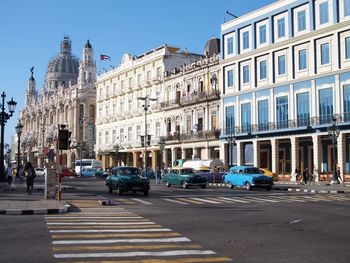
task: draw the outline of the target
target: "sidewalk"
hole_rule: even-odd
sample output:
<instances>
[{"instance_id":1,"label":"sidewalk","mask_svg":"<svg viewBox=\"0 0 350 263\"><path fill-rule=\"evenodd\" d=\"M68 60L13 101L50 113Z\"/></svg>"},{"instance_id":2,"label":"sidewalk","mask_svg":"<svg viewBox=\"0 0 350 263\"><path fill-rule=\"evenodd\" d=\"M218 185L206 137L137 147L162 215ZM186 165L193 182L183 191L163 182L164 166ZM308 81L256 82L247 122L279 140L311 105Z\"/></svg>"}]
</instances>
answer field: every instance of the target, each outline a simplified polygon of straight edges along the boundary
<instances>
[{"instance_id":1,"label":"sidewalk","mask_svg":"<svg viewBox=\"0 0 350 263\"><path fill-rule=\"evenodd\" d=\"M305 185L303 184L299 185L295 182L287 181L278 181L274 182L274 186L271 188L274 190L286 191L301 192L320 193L325 194L330 193L334 194L335 193L350 193L350 182L338 184L331 184L328 182L312 182L311 184ZM223 187L228 187L227 184L223 183L215 184L211 183L208 185L212 186Z\"/></svg>"},{"instance_id":2,"label":"sidewalk","mask_svg":"<svg viewBox=\"0 0 350 263\"><path fill-rule=\"evenodd\" d=\"M25 182L21 184L14 184L10 187L7 183L0 183L0 215L21 215L44 214L55 214L68 212L71 206L65 201L58 201L51 199L44 199L44 189L43 185L34 185L32 195L28 195L26 190L26 186Z\"/></svg>"}]
</instances>

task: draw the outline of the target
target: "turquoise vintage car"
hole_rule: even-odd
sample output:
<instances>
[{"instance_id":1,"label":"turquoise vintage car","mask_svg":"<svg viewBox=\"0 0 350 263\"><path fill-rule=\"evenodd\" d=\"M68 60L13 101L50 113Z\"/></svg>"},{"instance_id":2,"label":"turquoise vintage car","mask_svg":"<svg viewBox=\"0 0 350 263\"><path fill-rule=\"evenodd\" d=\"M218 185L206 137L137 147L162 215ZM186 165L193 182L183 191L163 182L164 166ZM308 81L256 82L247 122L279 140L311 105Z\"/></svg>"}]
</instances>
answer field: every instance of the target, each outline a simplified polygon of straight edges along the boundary
<instances>
[{"instance_id":1,"label":"turquoise vintage car","mask_svg":"<svg viewBox=\"0 0 350 263\"><path fill-rule=\"evenodd\" d=\"M200 174L195 173L193 169L191 168L173 168L164 176L163 177L163 182L167 185L165 186L170 187L172 185L181 186L184 188L188 188L188 186L199 186L204 189L207 185L207 178L199 175Z\"/></svg>"},{"instance_id":2,"label":"turquoise vintage car","mask_svg":"<svg viewBox=\"0 0 350 263\"><path fill-rule=\"evenodd\" d=\"M224 177L224 182L227 183L229 188L232 189L236 186L243 187L247 190L251 190L253 187L257 187L264 188L267 190L271 190L273 183L272 177L266 176L262 174L258 168L250 166L238 166L230 168L228 174Z\"/></svg>"},{"instance_id":3,"label":"turquoise vintage car","mask_svg":"<svg viewBox=\"0 0 350 263\"><path fill-rule=\"evenodd\" d=\"M109 193L112 193L115 189L119 195L131 191L135 193L138 192L142 192L146 197L149 193L150 187L149 181L147 178L143 177L139 168L135 167L124 166L122 167L116 167L112 168L111 175L106 178L106 184L108 188Z\"/></svg>"}]
</instances>

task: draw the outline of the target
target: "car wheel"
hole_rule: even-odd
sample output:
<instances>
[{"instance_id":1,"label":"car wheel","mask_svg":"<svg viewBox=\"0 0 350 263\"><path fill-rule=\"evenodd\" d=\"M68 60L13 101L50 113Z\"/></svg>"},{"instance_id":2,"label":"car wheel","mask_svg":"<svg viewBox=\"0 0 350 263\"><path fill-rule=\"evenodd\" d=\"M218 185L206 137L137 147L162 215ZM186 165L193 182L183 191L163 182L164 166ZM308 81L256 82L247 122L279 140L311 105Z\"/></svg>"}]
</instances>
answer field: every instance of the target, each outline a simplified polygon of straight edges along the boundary
<instances>
[{"instance_id":1,"label":"car wheel","mask_svg":"<svg viewBox=\"0 0 350 263\"><path fill-rule=\"evenodd\" d=\"M188 185L186 183L182 182L181 184L184 189L187 189L188 187Z\"/></svg>"},{"instance_id":2,"label":"car wheel","mask_svg":"<svg viewBox=\"0 0 350 263\"><path fill-rule=\"evenodd\" d=\"M108 187L108 192L111 193L113 192L112 186L110 184Z\"/></svg>"},{"instance_id":3,"label":"car wheel","mask_svg":"<svg viewBox=\"0 0 350 263\"><path fill-rule=\"evenodd\" d=\"M251 184L248 182L246 182L245 185L247 191L250 191L251 189Z\"/></svg>"},{"instance_id":4,"label":"car wheel","mask_svg":"<svg viewBox=\"0 0 350 263\"><path fill-rule=\"evenodd\" d=\"M271 191L272 187L270 186L266 187L267 192L268 191Z\"/></svg>"},{"instance_id":5,"label":"car wheel","mask_svg":"<svg viewBox=\"0 0 350 263\"><path fill-rule=\"evenodd\" d=\"M149 194L149 190L146 190L142 193L144 193L144 196L148 196Z\"/></svg>"},{"instance_id":6,"label":"car wheel","mask_svg":"<svg viewBox=\"0 0 350 263\"><path fill-rule=\"evenodd\" d=\"M201 185L201 188L204 189L206 188L206 185Z\"/></svg>"},{"instance_id":7,"label":"car wheel","mask_svg":"<svg viewBox=\"0 0 350 263\"><path fill-rule=\"evenodd\" d=\"M166 186L169 187L172 185L168 182L166 182Z\"/></svg>"},{"instance_id":8,"label":"car wheel","mask_svg":"<svg viewBox=\"0 0 350 263\"><path fill-rule=\"evenodd\" d=\"M231 189L235 188L234 187L234 186L230 181L228 184L228 188Z\"/></svg>"}]
</instances>

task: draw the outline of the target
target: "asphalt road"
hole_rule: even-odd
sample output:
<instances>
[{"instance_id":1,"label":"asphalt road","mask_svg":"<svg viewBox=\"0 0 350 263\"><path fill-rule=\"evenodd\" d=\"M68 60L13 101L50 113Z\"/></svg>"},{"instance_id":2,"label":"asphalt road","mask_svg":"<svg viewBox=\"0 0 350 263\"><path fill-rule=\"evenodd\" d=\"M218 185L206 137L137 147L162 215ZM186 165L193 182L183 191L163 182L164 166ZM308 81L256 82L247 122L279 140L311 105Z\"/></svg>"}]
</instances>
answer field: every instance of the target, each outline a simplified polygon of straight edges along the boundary
<instances>
[{"instance_id":1,"label":"asphalt road","mask_svg":"<svg viewBox=\"0 0 350 263\"><path fill-rule=\"evenodd\" d=\"M191 258L202 258L202 262L213 262L220 259L229 262L348 262L350 257L348 246L350 242L350 194L313 194L272 191L255 191L233 190L221 188L196 189L168 188L163 185L155 185L152 181L152 187L149 198L139 194L129 194L121 196L108 193L103 181L98 181L94 178L64 178L63 184L75 186L75 190L64 192L62 196L85 213L92 211L87 209L102 209L97 211L118 211L122 209L131 215L141 216L150 222L171 230L171 235L189 239L188 247L193 247L192 253L206 251L210 255L192 255ZM54 237L49 231L48 223L57 219L40 216L0 216L0 229L1 255L0 262L57 262L54 258L59 253L54 251L59 245L53 244ZM167 257L157 257L167 263L171 259L183 260L177 262L185 262L186 256L174 255ZM117 205L101 207L96 201L105 198L113 200ZM155 257L137 255L131 258L144 260ZM115 257L105 257L92 260L111 260ZM86 219L71 219L76 221ZM214 261L204 261L210 258ZM90 258L79 259L85 261Z\"/></svg>"}]
</instances>

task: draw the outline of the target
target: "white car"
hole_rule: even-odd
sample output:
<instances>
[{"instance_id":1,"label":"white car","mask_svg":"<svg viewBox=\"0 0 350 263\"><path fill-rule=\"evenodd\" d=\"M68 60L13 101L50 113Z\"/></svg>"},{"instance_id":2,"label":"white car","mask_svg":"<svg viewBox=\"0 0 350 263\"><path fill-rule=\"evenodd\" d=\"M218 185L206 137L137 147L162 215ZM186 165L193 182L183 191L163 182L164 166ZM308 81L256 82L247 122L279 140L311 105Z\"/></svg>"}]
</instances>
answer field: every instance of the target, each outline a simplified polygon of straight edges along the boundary
<instances>
[{"instance_id":1,"label":"white car","mask_svg":"<svg viewBox=\"0 0 350 263\"><path fill-rule=\"evenodd\" d=\"M36 176L44 176L45 174L45 169L43 168L35 168L35 172Z\"/></svg>"}]
</instances>

